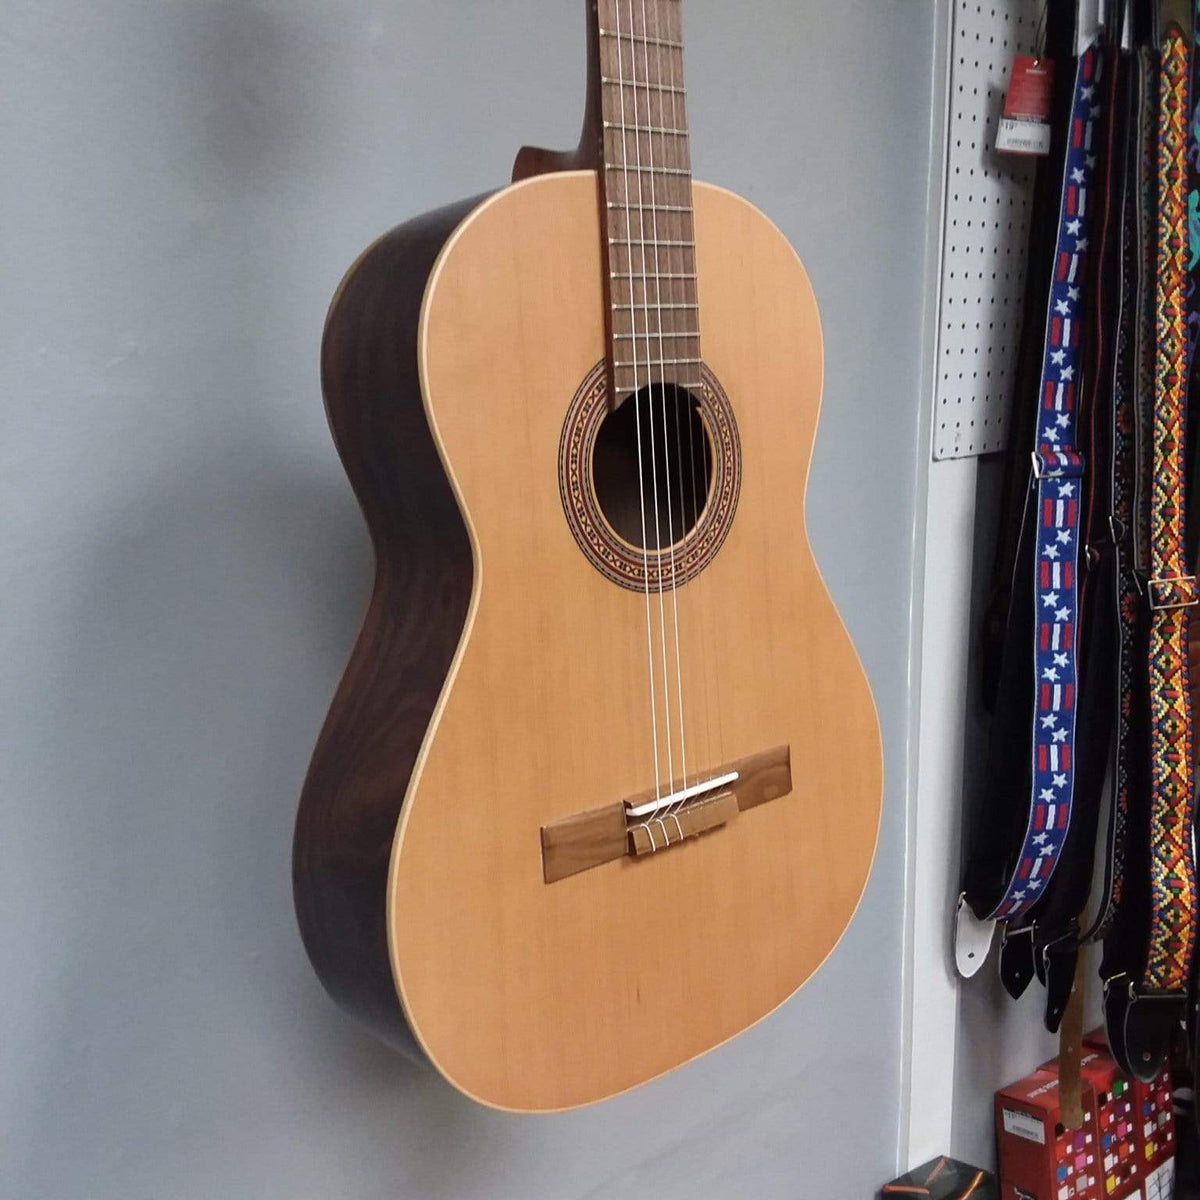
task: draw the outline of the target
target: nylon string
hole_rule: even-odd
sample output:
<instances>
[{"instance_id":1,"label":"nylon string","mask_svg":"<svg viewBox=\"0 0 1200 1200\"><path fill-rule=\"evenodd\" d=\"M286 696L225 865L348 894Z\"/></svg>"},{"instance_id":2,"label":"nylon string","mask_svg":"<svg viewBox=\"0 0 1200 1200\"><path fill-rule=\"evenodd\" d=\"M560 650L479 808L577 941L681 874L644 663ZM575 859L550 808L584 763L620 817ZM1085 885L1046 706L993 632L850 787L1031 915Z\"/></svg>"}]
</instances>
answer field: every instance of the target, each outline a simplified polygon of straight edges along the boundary
<instances>
[{"instance_id":1,"label":"nylon string","mask_svg":"<svg viewBox=\"0 0 1200 1200\"><path fill-rule=\"evenodd\" d=\"M656 801L661 800L657 714L650 591L649 559L645 502L641 416L640 381L638 372L634 275L632 268L632 240L625 104L625 90L621 30L620 0L614 0L618 87L620 98L622 154L627 253L630 260L628 273L631 322L634 335L631 339L631 359L634 381L634 394L640 513L642 536L650 699ZM641 182L639 177L639 207L640 203ZM631 66L637 64L635 55Z\"/></svg>"},{"instance_id":2,"label":"nylon string","mask_svg":"<svg viewBox=\"0 0 1200 1200\"><path fill-rule=\"evenodd\" d=\"M668 561L670 565L671 601L675 654L682 788L688 786L677 592L673 516L670 505L671 464L667 431L667 412L665 370L665 341L662 329L663 313L661 289L660 253L669 249L660 245L656 196L654 137L652 130L655 126L650 98L649 29L645 0L641 0L643 24L643 57L645 72L646 113L645 124L649 149L650 207L653 222L652 245L656 299L655 309L658 326L660 407L667 496ZM653 436L653 414L651 410L652 461L655 475L656 540L658 544L660 585L659 592L665 696L669 697L669 676L667 662L667 635L663 602L661 538L658 529L658 494ZM641 162L636 80L636 50L634 46L634 77L635 134L639 139L639 167ZM648 364L651 359L651 334L648 327L650 306L647 297L644 328ZM645 271L645 231L641 208L641 191L639 187L639 219ZM671 737L668 729L668 756L670 787L675 786L671 760ZM679 473L679 492L682 503L682 472ZM631 1L631 29L636 29ZM666 712L668 723L671 715L668 706Z\"/></svg>"}]
</instances>

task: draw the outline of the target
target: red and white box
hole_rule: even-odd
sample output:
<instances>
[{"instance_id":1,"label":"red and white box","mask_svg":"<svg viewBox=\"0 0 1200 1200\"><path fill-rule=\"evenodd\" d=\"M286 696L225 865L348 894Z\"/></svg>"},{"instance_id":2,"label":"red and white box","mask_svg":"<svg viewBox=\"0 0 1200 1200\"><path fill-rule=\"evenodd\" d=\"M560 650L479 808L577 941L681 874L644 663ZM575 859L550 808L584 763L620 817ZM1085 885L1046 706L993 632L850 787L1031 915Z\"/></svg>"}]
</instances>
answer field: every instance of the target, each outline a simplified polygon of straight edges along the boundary
<instances>
[{"instance_id":1,"label":"red and white box","mask_svg":"<svg viewBox=\"0 0 1200 1200\"><path fill-rule=\"evenodd\" d=\"M1086 1062L1092 1053L1098 1056L1093 1061L1105 1064L1105 1071L1111 1065L1112 1075L1123 1084L1123 1095L1128 1096L1138 1165L1138 1179L1142 1184L1145 1200L1171 1200L1174 1178L1175 1139L1172 1084L1169 1065L1165 1065L1157 1078L1150 1084L1125 1080L1108 1054L1104 1028L1099 1028L1084 1036Z\"/></svg>"},{"instance_id":2,"label":"red and white box","mask_svg":"<svg viewBox=\"0 0 1200 1200\"><path fill-rule=\"evenodd\" d=\"M1084 1119L1079 1130L1066 1130L1061 1119L1057 1068L1044 1067L995 1093L995 1117L1002 1200L1125 1200L1124 1196L1103 1193L1095 1094L1089 1080L1082 1079Z\"/></svg>"},{"instance_id":3,"label":"red and white box","mask_svg":"<svg viewBox=\"0 0 1200 1200\"><path fill-rule=\"evenodd\" d=\"M1140 1187L1145 1173L1137 1126L1135 1107L1136 1101L1131 1083L1122 1076L1115 1062L1106 1050L1085 1045L1080 1068L1082 1076L1091 1084L1096 1100L1097 1124L1102 1193L1106 1199L1134 1195L1141 1199Z\"/></svg>"}]
</instances>

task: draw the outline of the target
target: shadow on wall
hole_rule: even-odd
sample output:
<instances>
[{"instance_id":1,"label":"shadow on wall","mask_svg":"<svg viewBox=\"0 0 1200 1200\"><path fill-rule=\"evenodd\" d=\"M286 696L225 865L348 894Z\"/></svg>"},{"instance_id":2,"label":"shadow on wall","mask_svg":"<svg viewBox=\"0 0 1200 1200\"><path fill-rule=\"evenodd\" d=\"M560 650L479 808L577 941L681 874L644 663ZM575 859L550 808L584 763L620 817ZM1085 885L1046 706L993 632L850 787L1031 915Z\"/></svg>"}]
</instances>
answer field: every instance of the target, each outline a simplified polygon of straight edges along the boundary
<instances>
[{"instance_id":1,"label":"shadow on wall","mask_svg":"<svg viewBox=\"0 0 1200 1200\"><path fill-rule=\"evenodd\" d=\"M94 1107L107 1080L121 1077L147 1098L160 1089L169 1114L219 1101L223 1080L209 1075L218 1044L234 1039L252 1056L283 1050L308 1066L301 1074L352 1079L363 1094L404 1092L433 1073L382 1049L325 998L302 951L291 902L291 829L308 756L365 608L372 572L365 530L348 490L327 461L268 459L242 443L194 445L172 460L152 487L131 492L93 523L86 555L72 567L69 613L45 663L61 686L45 688L37 760L46 763L55 802L43 812L45 836L64 875L57 904L56 993L40 1014L43 1058L27 1092L31 1121L51 1128L62 1102L61 1080L74 1077ZM37 1079L56 1083L39 1097Z\"/></svg>"}]
</instances>

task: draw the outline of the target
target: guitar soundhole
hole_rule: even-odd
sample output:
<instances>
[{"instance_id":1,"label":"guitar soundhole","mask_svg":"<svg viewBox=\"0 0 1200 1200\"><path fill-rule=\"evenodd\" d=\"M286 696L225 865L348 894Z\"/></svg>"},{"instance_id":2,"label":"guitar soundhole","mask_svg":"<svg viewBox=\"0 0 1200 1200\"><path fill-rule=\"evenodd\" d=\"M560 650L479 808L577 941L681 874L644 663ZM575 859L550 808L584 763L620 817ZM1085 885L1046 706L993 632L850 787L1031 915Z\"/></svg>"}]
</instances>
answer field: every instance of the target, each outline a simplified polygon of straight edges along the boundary
<instances>
[{"instance_id":1,"label":"guitar soundhole","mask_svg":"<svg viewBox=\"0 0 1200 1200\"><path fill-rule=\"evenodd\" d=\"M699 401L688 392L671 384L654 385L629 398L616 412L606 414L596 435L592 457L592 481L599 506L610 527L623 539L639 549L679 548L696 526L708 501L712 477L713 458L709 433L699 411Z\"/></svg>"},{"instance_id":2,"label":"guitar soundhole","mask_svg":"<svg viewBox=\"0 0 1200 1200\"><path fill-rule=\"evenodd\" d=\"M611 581L632 590L660 590L682 585L706 568L718 552L732 524L740 491L741 450L730 400L706 366L701 369L701 387L693 392L671 385L651 385L625 401L615 413L609 412L607 372L602 361L589 373L574 396L564 422L559 459L560 490L566 519L577 544L592 564ZM638 437L641 433L642 466L638 472Z\"/></svg>"}]
</instances>

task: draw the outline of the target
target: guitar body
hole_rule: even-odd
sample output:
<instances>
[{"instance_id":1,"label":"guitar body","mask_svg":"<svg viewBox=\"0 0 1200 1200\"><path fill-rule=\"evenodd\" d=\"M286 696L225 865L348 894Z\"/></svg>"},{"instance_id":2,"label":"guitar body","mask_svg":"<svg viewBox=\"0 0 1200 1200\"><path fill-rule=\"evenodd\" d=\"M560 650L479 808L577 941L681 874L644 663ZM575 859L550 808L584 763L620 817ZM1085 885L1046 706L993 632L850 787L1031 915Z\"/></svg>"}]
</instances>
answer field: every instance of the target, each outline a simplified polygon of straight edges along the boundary
<instances>
[{"instance_id":1,"label":"guitar body","mask_svg":"<svg viewBox=\"0 0 1200 1200\"><path fill-rule=\"evenodd\" d=\"M813 292L799 260L777 229L743 199L700 183L694 189L695 243L706 371L734 414L737 496L716 551L686 585L653 594L616 582L587 554L564 475L574 409L607 350L596 174L577 171L540 176L394 231L367 252L346 278L329 313L322 376L336 442L371 529L379 570L369 614L316 750L302 799L295 849L296 900L307 949L330 993L394 1043L411 1038L453 1085L485 1104L520 1112L565 1109L621 1092L712 1049L770 1013L802 985L833 949L860 901L874 853L881 807L882 763L877 719L863 671L815 566L805 529L804 496L822 385L821 333ZM556 822L654 789L656 744L660 771L678 781L774 746L788 747L791 791L701 836L641 857L629 855L547 883L540 830ZM650 730L648 663L665 654L663 676L681 680L671 767Z\"/></svg>"}]
</instances>

